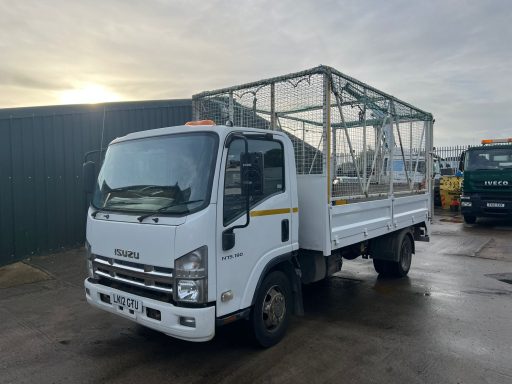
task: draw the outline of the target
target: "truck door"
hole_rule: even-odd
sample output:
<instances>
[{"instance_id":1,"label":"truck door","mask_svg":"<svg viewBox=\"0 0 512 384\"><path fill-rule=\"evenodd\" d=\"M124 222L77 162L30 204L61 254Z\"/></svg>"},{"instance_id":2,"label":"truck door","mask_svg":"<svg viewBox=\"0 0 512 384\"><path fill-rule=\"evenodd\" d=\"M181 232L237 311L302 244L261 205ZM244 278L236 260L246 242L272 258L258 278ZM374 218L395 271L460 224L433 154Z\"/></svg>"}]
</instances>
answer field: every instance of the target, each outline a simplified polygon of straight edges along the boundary
<instances>
[{"instance_id":1,"label":"truck door","mask_svg":"<svg viewBox=\"0 0 512 384\"><path fill-rule=\"evenodd\" d=\"M222 233L231 226L246 224L246 206L245 197L241 195L240 155L244 152L244 141L236 138L224 151L220 178L217 221L217 316L222 316L250 306L256 285L265 265L275 257L291 252L291 218L292 212L289 176L283 142L275 138L252 138L248 136L248 152L261 152L263 161L263 191L261 195L251 197L250 223L247 227L234 230L235 244L232 249L223 250L222 241Z\"/></svg>"}]
</instances>

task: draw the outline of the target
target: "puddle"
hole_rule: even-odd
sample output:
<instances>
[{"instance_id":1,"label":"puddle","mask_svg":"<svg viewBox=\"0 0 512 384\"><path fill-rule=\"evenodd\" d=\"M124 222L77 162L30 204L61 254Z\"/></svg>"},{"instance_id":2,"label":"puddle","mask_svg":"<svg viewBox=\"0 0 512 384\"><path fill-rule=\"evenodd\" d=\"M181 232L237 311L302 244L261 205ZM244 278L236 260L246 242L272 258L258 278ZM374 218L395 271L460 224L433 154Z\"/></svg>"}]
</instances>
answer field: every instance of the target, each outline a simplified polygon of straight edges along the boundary
<instances>
[{"instance_id":1,"label":"puddle","mask_svg":"<svg viewBox=\"0 0 512 384\"><path fill-rule=\"evenodd\" d=\"M501 273L497 274L486 274L485 276L489 277L494 278L502 282L509 283L507 284L512 284L512 273Z\"/></svg>"},{"instance_id":2,"label":"puddle","mask_svg":"<svg viewBox=\"0 0 512 384\"><path fill-rule=\"evenodd\" d=\"M457 216L458 217L447 217L439 219L439 221L443 222L458 223L463 223L463 219L461 217Z\"/></svg>"},{"instance_id":3,"label":"puddle","mask_svg":"<svg viewBox=\"0 0 512 384\"><path fill-rule=\"evenodd\" d=\"M5 266L0 269L0 289L4 288L8 288L20 285L38 282L52 279L52 277L46 273L41 270L31 266L22 262L18 262L13 264Z\"/></svg>"},{"instance_id":4,"label":"puddle","mask_svg":"<svg viewBox=\"0 0 512 384\"><path fill-rule=\"evenodd\" d=\"M474 294L486 296L506 296L511 294L511 292L502 290L492 290L488 289L490 290L469 290L463 291L463 293L472 294Z\"/></svg>"},{"instance_id":5,"label":"puddle","mask_svg":"<svg viewBox=\"0 0 512 384\"><path fill-rule=\"evenodd\" d=\"M461 237L457 238L454 238L442 252L444 254L451 255L468 256L475 257L479 255L479 253L491 240L490 238L478 237Z\"/></svg>"},{"instance_id":6,"label":"puddle","mask_svg":"<svg viewBox=\"0 0 512 384\"><path fill-rule=\"evenodd\" d=\"M362 280L351 278L344 277L333 275L328 279L328 282L329 286L338 287L347 287L356 285L362 283Z\"/></svg>"}]
</instances>

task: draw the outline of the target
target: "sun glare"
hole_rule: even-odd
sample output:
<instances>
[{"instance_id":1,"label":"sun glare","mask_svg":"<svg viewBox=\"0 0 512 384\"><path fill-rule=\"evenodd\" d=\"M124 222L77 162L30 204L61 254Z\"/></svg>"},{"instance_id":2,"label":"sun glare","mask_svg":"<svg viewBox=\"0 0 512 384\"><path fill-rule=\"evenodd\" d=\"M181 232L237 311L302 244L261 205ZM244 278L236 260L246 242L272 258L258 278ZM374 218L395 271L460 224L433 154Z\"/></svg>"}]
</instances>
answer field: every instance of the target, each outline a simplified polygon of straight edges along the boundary
<instances>
[{"instance_id":1,"label":"sun glare","mask_svg":"<svg viewBox=\"0 0 512 384\"><path fill-rule=\"evenodd\" d=\"M78 88L77 88L60 92L59 99L62 104L74 104L95 103L119 101L121 98L118 94L110 90L103 86L96 84L87 84L83 86Z\"/></svg>"}]
</instances>

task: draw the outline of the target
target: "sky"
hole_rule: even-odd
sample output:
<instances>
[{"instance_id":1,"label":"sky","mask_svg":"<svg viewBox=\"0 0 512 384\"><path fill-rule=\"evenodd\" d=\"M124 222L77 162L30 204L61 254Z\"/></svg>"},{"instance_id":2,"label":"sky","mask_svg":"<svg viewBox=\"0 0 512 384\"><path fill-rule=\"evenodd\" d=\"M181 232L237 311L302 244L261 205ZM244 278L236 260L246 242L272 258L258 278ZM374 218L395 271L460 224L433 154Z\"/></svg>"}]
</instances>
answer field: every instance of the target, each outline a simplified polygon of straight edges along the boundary
<instances>
[{"instance_id":1,"label":"sky","mask_svg":"<svg viewBox=\"0 0 512 384\"><path fill-rule=\"evenodd\" d=\"M434 127L435 145L476 144L481 138L512 137L512 1L504 0L356 1L303 1L299 0L249 1L207 0L199 1L143 0L44 0L0 0L0 108L107 101L189 98L195 93L294 72L324 64L334 68L433 114L436 120Z\"/></svg>"}]
</instances>

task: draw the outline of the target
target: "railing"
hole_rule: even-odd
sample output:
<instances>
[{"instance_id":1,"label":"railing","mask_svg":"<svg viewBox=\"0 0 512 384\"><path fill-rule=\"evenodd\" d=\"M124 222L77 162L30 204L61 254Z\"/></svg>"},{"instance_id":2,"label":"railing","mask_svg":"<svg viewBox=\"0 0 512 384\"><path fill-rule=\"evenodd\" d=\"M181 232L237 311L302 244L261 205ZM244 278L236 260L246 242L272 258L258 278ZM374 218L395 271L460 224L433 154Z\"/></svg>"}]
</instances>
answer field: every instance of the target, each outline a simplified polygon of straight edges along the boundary
<instances>
[{"instance_id":1,"label":"railing","mask_svg":"<svg viewBox=\"0 0 512 384\"><path fill-rule=\"evenodd\" d=\"M434 152L441 160L450 165L451 168L459 169L458 168L461 154L471 146L469 145L459 145L455 146L449 146L435 147Z\"/></svg>"}]
</instances>

